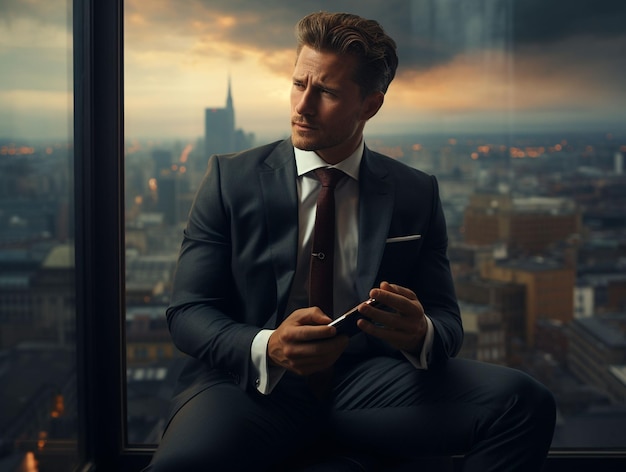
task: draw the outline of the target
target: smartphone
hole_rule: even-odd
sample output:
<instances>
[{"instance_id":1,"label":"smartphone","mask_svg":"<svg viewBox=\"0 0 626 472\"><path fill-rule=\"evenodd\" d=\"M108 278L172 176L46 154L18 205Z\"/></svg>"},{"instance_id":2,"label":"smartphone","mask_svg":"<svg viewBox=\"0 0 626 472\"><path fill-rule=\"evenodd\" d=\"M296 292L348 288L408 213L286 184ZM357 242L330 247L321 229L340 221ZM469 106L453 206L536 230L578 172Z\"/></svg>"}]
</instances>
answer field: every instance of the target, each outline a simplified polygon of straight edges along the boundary
<instances>
[{"instance_id":1,"label":"smartphone","mask_svg":"<svg viewBox=\"0 0 626 472\"><path fill-rule=\"evenodd\" d=\"M358 319L367 319L358 310L359 304L341 316L329 323L329 326L334 326L337 330L337 335L342 335L353 336L361 331L357 324ZM381 303L374 299L372 297L363 303L378 307L382 307Z\"/></svg>"}]
</instances>

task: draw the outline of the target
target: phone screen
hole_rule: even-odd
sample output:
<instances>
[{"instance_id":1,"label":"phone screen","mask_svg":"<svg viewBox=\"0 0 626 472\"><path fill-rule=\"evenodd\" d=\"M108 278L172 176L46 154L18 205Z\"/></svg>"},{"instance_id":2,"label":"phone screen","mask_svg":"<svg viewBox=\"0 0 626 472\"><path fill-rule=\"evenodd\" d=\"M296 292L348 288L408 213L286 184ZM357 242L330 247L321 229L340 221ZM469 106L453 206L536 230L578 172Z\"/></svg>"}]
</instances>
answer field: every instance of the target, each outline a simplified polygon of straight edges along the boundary
<instances>
[{"instance_id":1,"label":"phone screen","mask_svg":"<svg viewBox=\"0 0 626 472\"><path fill-rule=\"evenodd\" d=\"M328 326L334 326L337 330L337 334L351 336L356 334L361 331L358 327L357 324L358 319L365 318L358 310L360 304L331 322ZM381 303L372 298L371 298L364 302L365 303L377 307L381 306Z\"/></svg>"}]
</instances>

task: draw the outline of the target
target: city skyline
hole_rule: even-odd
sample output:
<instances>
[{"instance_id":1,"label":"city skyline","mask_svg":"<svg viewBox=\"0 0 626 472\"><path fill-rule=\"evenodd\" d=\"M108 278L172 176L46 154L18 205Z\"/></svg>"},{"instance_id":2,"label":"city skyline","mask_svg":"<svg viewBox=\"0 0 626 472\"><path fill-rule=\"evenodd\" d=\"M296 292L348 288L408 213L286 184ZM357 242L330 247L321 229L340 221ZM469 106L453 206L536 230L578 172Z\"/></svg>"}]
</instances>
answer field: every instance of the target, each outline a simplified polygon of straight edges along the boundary
<instances>
[{"instance_id":1,"label":"city skyline","mask_svg":"<svg viewBox=\"0 0 626 472\"><path fill-rule=\"evenodd\" d=\"M622 57L626 41L626 4L618 1L550 1L472 0L460 4L453 0L399 0L382 3L347 1L319 1L305 9L300 3L275 1L267 3L217 1L147 2L125 1L125 116L127 137L195 138L203 135L203 109L223 106L229 75L237 102L237 127L254 133L261 139L283 137L289 133L289 80L295 58L293 26L300 17L312 10L348 11L377 19L398 42L400 66L383 108L365 130L373 135L394 132L507 132L567 131L622 132L626 114L626 68ZM46 138L71 134L71 36L71 15L64 0L22 2L6 0L0 3L5 36L0 58L13 66L0 79L0 138Z\"/></svg>"},{"instance_id":2,"label":"city skyline","mask_svg":"<svg viewBox=\"0 0 626 472\"><path fill-rule=\"evenodd\" d=\"M117 185L99 185L109 178L93 180L72 163L86 164L73 146L71 0L0 0L0 59L4 65L0 80L0 308L0 464L25 455L24 463L43 470L70 470L83 459L85 437L79 425L95 425L98 467L104 466L112 432L139 450L133 461L145 460L160 436L183 354L172 344L165 315L185 222L198 185L206 168L205 150L197 140L204 136L205 110L225 107L231 78L236 132L256 135L258 142L289 135L289 92L294 53L293 24L311 9L347 10L377 19L398 39L401 65L381 113L366 128L367 146L437 177L448 230L448 250L465 331L462 357L507 364L531 374L554 391L560 413L548 467L560 470L559 459L572 453L575 461L597 455L590 467L602 469L622 459L626 437L626 111L626 2L620 0L389 0L378 3L349 0L307 2L215 0L125 0L125 115L127 147ZM95 210L119 203L119 219ZM100 417L82 407L96 404ZM109 136L96 129L97 138ZM117 389L125 395L108 395Z\"/></svg>"}]
</instances>

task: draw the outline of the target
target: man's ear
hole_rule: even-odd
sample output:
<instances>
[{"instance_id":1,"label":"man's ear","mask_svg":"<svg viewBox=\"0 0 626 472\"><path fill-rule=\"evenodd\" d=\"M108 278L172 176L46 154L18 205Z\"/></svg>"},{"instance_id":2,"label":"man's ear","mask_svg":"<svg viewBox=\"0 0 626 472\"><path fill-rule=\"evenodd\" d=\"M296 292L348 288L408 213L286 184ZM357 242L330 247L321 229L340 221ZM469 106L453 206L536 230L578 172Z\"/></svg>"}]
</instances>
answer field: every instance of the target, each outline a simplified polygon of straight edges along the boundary
<instances>
[{"instance_id":1,"label":"man's ear","mask_svg":"<svg viewBox=\"0 0 626 472\"><path fill-rule=\"evenodd\" d=\"M383 92L377 91L368 95L364 100L364 106L363 110L362 119L366 121L375 116L384 103L384 98L385 96Z\"/></svg>"}]
</instances>

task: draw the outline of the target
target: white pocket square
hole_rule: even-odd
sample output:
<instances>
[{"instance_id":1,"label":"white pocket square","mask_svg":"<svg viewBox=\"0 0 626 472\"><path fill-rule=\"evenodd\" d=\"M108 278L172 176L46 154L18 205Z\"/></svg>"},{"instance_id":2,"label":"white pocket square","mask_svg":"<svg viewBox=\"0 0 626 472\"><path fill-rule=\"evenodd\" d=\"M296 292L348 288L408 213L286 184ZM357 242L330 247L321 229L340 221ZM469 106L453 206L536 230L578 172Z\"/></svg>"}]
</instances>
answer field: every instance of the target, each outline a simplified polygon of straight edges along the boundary
<instances>
[{"instance_id":1,"label":"white pocket square","mask_svg":"<svg viewBox=\"0 0 626 472\"><path fill-rule=\"evenodd\" d=\"M421 239L421 234L416 234L412 235L402 236L388 238L385 243L390 243L403 242Z\"/></svg>"}]
</instances>

